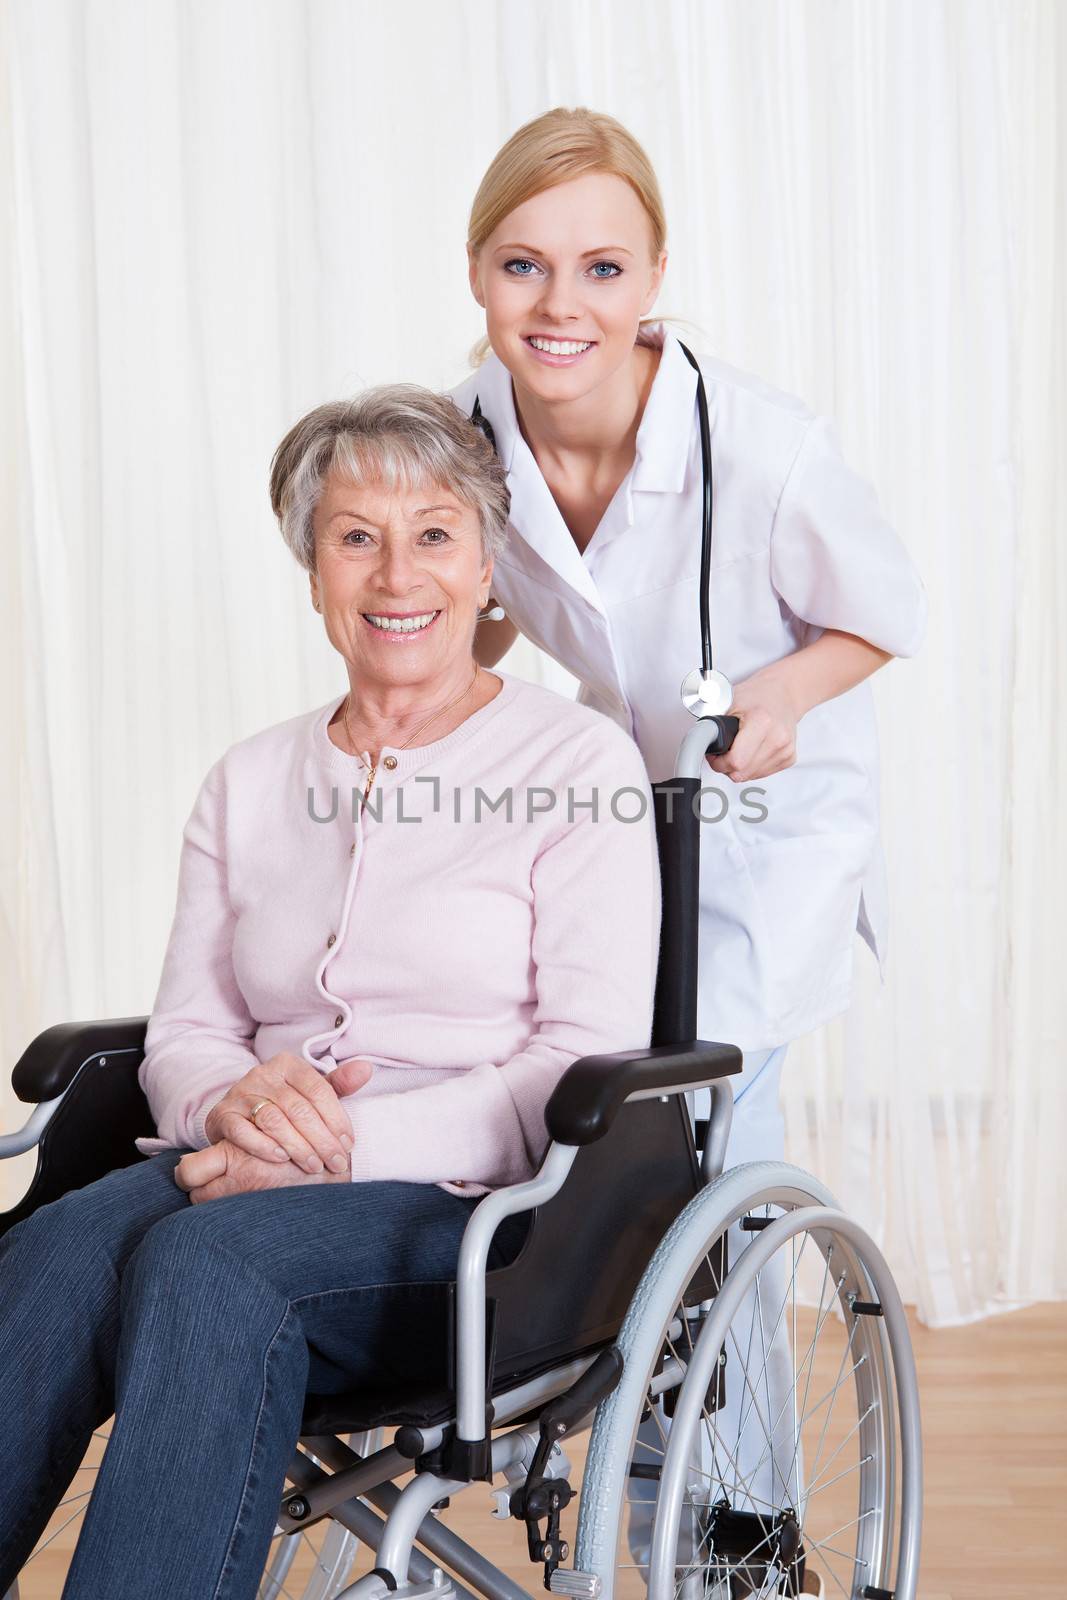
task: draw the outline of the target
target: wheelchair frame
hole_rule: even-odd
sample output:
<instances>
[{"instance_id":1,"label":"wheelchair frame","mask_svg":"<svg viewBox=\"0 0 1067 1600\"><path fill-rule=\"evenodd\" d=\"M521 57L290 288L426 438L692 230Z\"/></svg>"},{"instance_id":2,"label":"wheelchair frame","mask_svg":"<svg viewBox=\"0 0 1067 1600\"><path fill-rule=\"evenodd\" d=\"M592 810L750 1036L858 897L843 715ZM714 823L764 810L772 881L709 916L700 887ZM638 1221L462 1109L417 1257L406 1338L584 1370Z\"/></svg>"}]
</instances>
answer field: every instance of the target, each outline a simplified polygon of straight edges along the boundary
<instances>
[{"instance_id":1,"label":"wheelchair frame","mask_svg":"<svg viewBox=\"0 0 1067 1600\"><path fill-rule=\"evenodd\" d=\"M603 1139L625 1104L648 1100L667 1102L691 1089L710 1088L711 1108L700 1156L699 1185L706 1190L722 1174L733 1109L729 1077L741 1070L740 1050L696 1039L699 824L696 804L705 754L726 744L725 718L705 718L682 741L674 780L654 785L663 895L663 915L652 1046L574 1062L545 1107L549 1144L537 1175L525 1182L488 1193L475 1208L462 1237L455 1281L452 1332L454 1414L443 1420L401 1424L391 1445L380 1445L380 1426L349 1433L362 1447L356 1451L335 1433L302 1432L287 1476L295 1486L283 1495L274 1535L296 1534L327 1516L377 1551L374 1571L331 1594L351 1600L436 1596L438 1600L530 1600L528 1592L434 1516L435 1505L500 1473L519 1483L532 1560L545 1560L545 1587L576 1600L597 1600L602 1585L595 1575L561 1566L571 1553L560 1539L551 1485L570 1471L560 1449L563 1439L583 1428L620 1381L623 1363L615 1341L599 1343L495 1391L493 1377L494 1308L487 1280L488 1253L497 1227L506 1216L542 1208L563 1190L582 1148ZM50 1144L46 1136L60 1106L77 1100L92 1078L97 1099L109 1069L117 1100L107 1149L95 1151L89 1177L66 1168L60 1177L41 1159L26 1197L0 1220L5 1228L64 1190L79 1187L113 1166L127 1164L133 1137L154 1131L130 1109L129 1074L144 1054L135 1041L145 1019L131 1018L109 1023L59 1025L34 1040L12 1074L17 1095L36 1106L22 1130L0 1137L0 1158ZM911 1600L918 1569L918 1523L902 1532L897 1597ZM908 1337L901 1307L891 1302L893 1361L898 1368ZM684 1363L666 1360L648 1393L665 1392L684 1378ZM917 1423L905 1419L905 1447L916 1471L919 1446ZM448 1564L460 1579L448 1578L422 1551ZM283 1592L267 1566L265 1595ZM391 1481L413 1470L416 1476L401 1490ZM548 1537L540 1539L539 1523L547 1518ZM868 1588L864 1593L883 1597L892 1592ZM726 1270L724 1247L717 1268Z\"/></svg>"}]
</instances>

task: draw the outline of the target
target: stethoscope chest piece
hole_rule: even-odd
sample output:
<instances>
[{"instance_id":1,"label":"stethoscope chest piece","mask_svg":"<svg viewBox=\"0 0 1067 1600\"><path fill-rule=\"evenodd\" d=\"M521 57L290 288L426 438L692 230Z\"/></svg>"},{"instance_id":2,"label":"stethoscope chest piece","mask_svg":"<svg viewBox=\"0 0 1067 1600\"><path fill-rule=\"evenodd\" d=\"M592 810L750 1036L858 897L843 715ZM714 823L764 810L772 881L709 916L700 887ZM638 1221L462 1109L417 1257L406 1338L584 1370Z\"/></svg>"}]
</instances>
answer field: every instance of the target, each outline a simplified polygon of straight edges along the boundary
<instances>
[{"instance_id":1,"label":"stethoscope chest piece","mask_svg":"<svg viewBox=\"0 0 1067 1600\"><path fill-rule=\"evenodd\" d=\"M687 673L681 685L681 698L685 709L696 718L724 715L728 712L733 698L733 687L725 675L716 669L706 672L698 668Z\"/></svg>"}]
</instances>

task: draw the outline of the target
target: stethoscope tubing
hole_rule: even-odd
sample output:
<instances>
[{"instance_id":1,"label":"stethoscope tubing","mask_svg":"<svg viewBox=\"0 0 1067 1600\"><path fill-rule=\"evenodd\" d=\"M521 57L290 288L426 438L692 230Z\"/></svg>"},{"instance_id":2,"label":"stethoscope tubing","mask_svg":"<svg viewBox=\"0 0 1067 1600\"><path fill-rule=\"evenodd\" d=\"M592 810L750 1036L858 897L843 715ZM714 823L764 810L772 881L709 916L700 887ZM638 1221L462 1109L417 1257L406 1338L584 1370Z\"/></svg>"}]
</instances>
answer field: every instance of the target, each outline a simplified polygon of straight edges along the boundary
<instances>
[{"instance_id":1,"label":"stethoscope tubing","mask_svg":"<svg viewBox=\"0 0 1067 1600\"><path fill-rule=\"evenodd\" d=\"M706 676L714 669L709 604L713 517L713 475L711 455L710 426L705 387L698 362L688 347L679 340L679 347L696 372L697 378L697 403L702 465L702 536L700 578L700 619L702 670Z\"/></svg>"},{"instance_id":2,"label":"stethoscope tubing","mask_svg":"<svg viewBox=\"0 0 1067 1600\"><path fill-rule=\"evenodd\" d=\"M709 416L704 382L698 362L688 347L679 340L680 349L697 374L697 404L702 466L702 514L700 584L700 623L702 670L706 676L714 668L709 604L714 498ZM496 446L495 433L480 407L480 398L476 394L470 419L483 433L495 450Z\"/></svg>"},{"instance_id":3,"label":"stethoscope tubing","mask_svg":"<svg viewBox=\"0 0 1067 1600\"><path fill-rule=\"evenodd\" d=\"M701 667L685 679L682 686L683 704L695 717L707 716L717 724L718 736L709 746L709 751L723 752L729 748L738 730L738 718L724 714L732 697L732 688L722 673L716 673L717 687L726 700L725 706L720 702L719 714L711 717L708 710L700 710L701 688L704 698L714 693L711 680L714 669L710 614L710 584L714 505L713 473L709 416L705 386L698 361L689 348L679 340L679 347L696 373L697 383L696 393L702 469L701 528L701 550L699 600ZM495 432L481 409L480 398L476 394L470 418L496 450Z\"/></svg>"}]
</instances>

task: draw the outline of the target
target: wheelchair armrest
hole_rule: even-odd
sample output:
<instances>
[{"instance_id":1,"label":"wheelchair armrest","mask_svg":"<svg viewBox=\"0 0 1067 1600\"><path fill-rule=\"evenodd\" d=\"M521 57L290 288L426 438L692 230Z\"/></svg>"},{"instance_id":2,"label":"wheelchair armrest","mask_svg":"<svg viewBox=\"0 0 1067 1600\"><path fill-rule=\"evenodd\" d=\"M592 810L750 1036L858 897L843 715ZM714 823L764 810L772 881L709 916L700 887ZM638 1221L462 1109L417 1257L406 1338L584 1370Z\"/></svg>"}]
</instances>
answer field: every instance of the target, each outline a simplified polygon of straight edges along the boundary
<instances>
[{"instance_id":1,"label":"wheelchair armrest","mask_svg":"<svg viewBox=\"0 0 1067 1600\"><path fill-rule=\"evenodd\" d=\"M734 1045L697 1040L685 1045L667 1045L581 1058L573 1063L557 1084L545 1107L545 1123L551 1139L566 1146L592 1143L606 1134L624 1101L701 1087L742 1070L742 1052Z\"/></svg>"},{"instance_id":2,"label":"wheelchair armrest","mask_svg":"<svg viewBox=\"0 0 1067 1600\"><path fill-rule=\"evenodd\" d=\"M86 1061L106 1052L136 1049L143 1055L148 1020L145 1016L119 1019L57 1024L43 1031L28 1045L12 1072L12 1086L17 1097L23 1102L39 1104L62 1095L70 1086L80 1068Z\"/></svg>"}]
</instances>

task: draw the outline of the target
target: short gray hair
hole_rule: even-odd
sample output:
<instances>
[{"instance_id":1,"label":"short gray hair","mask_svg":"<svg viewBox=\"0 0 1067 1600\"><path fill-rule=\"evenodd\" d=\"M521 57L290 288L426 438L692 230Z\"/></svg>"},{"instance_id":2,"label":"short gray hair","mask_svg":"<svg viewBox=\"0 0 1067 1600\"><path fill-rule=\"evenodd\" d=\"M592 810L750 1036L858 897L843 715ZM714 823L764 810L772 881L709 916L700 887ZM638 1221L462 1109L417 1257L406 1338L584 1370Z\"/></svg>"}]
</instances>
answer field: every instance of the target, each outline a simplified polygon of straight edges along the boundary
<instances>
[{"instance_id":1,"label":"short gray hair","mask_svg":"<svg viewBox=\"0 0 1067 1600\"><path fill-rule=\"evenodd\" d=\"M436 485L448 489L479 515L484 558L495 557L504 546L510 503L505 471L490 440L447 395L440 395L414 384L393 384L370 389L350 400L329 402L315 408L293 426L278 446L271 463L270 498L284 537L296 560L308 571L315 571L313 516L330 473L336 470L355 483L377 482L392 490Z\"/></svg>"}]
</instances>

